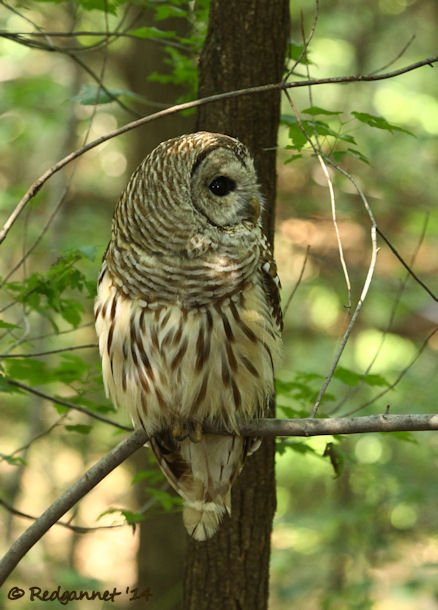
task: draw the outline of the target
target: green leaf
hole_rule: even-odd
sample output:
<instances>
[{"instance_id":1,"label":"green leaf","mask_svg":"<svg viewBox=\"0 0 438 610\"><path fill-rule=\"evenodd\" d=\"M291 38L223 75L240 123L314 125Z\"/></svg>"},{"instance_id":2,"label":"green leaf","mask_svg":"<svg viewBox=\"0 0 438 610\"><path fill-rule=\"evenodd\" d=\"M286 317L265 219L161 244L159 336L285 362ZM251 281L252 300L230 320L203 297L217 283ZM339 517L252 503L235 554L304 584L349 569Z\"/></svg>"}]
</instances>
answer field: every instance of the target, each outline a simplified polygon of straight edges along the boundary
<instances>
[{"instance_id":1,"label":"green leaf","mask_svg":"<svg viewBox=\"0 0 438 610\"><path fill-rule=\"evenodd\" d=\"M292 142L293 148L299 151L301 151L308 142L306 135L298 124L289 126L289 137Z\"/></svg>"},{"instance_id":2,"label":"green leaf","mask_svg":"<svg viewBox=\"0 0 438 610\"><path fill-rule=\"evenodd\" d=\"M389 123L387 120L380 116L377 116L362 112L354 111L350 113L358 120L366 124L371 127L390 131L391 133L395 131L402 132L415 137L413 133L403 128L393 124Z\"/></svg>"},{"instance_id":3,"label":"green leaf","mask_svg":"<svg viewBox=\"0 0 438 610\"><path fill-rule=\"evenodd\" d=\"M337 140L339 140L354 144L356 144L355 140L352 135L347 134L343 134L330 128L330 127L327 123L320 121L316 121L311 120L303 122L308 128L307 130L311 134L314 130L318 135L325 136L329 136L333 137Z\"/></svg>"},{"instance_id":4,"label":"green leaf","mask_svg":"<svg viewBox=\"0 0 438 610\"><path fill-rule=\"evenodd\" d=\"M89 434L93 428L94 427L90 425L80 424L76 424L74 425L65 425L65 429L69 431L72 431L85 435Z\"/></svg>"},{"instance_id":5,"label":"green leaf","mask_svg":"<svg viewBox=\"0 0 438 610\"><path fill-rule=\"evenodd\" d=\"M158 21L176 17L183 18L187 17L187 11L179 7L168 4L164 4L157 7L155 11L155 19Z\"/></svg>"},{"instance_id":6,"label":"green leaf","mask_svg":"<svg viewBox=\"0 0 438 610\"><path fill-rule=\"evenodd\" d=\"M32 358L17 358L9 361L8 360L7 367L8 376L14 379L24 380L32 384L39 385L50 383L56 379L51 371L43 361Z\"/></svg>"},{"instance_id":7,"label":"green leaf","mask_svg":"<svg viewBox=\"0 0 438 610\"><path fill-rule=\"evenodd\" d=\"M292 441L288 439L278 439L276 443L276 451L282 456L287 450L291 450L302 455L309 454L318 455L316 451L310 446L306 442L300 441Z\"/></svg>"},{"instance_id":8,"label":"green leaf","mask_svg":"<svg viewBox=\"0 0 438 610\"><path fill-rule=\"evenodd\" d=\"M369 386L376 387L388 387L390 384L385 378L380 375L376 374L363 374L357 373L351 370L341 366L338 366L334 374L334 377L343 383L349 386L355 386L362 382Z\"/></svg>"},{"instance_id":9,"label":"green leaf","mask_svg":"<svg viewBox=\"0 0 438 610\"><path fill-rule=\"evenodd\" d=\"M291 154L293 155L289 155L288 158L284 161L284 165L285 164L291 163L297 160L302 158L304 156L301 154ZM292 147L291 147L287 147L285 148L292 149Z\"/></svg>"},{"instance_id":10,"label":"green leaf","mask_svg":"<svg viewBox=\"0 0 438 610\"><path fill-rule=\"evenodd\" d=\"M340 446L332 442L328 442L326 446L322 457L329 459L332 466L335 474L335 478L337 478L341 475L344 470L345 463L345 459L344 452L340 448Z\"/></svg>"},{"instance_id":11,"label":"green leaf","mask_svg":"<svg viewBox=\"0 0 438 610\"><path fill-rule=\"evenodd\" d=\"M367 164L370 165L369 159L360 151L352 148L348 148L348 149L333 151L332 155L335 161L338 162L342 161L348 154Z\"/></svg>"},{"instance_id":12,"label":"green leaf","mask_svg":"<svg viewBox=\"0 0 438 610\"><path fill-rule=\"evenodd\" d=\"M64 319L66 321L76 328L79 324L81 320L83 311L82 305L78 301L62 299L59 304L59 312Z\"/></svg>"},{"instance_id":13,"label":"green leaf","mask_svg":"<svg viewBox=\"0 0 438 610\"><path fill-rule=\"evenodd\" d=\"M172 31L162 30L158 28L152 26L150 27L143 27L131 30L127 32L130 35L143 39L166 39L170 38L174 39L177 37L176 32Z\"/></svg>"},{"instance_id":14,"label":"green leaf","mask_svg":"<svg viewBox=\"0 0 438 610\"><path fill-rule=\"evenodd\" d=\"M100 105L112 103L122 97L128 97L137 99L140 97L130 90L126 89L106 87L106 91L96 85L86 84L88 85L83 85L78 95L73 98L74 100L79 101L81 105Z\"/></svg>"},{"instance_id":15,"label":"green leaf","mask_svg":"<svg viewBox=\"0 0 438 610\"><path fill-rule=\"evenodd\" d=\"M11 329L16 328L20 328L19 326L11 323L6 322L2 320L0 320L0 328Z\"/></svg>"},{"instance_id":16,"label":"green leaf","mask_svg":"<svg viewBox=\"0 0 438 610\"><path fill-rule=\"evenodd\" d=\"M288 405L284 405L277 402L277 409L281 415L283 415L287 418L291 419L308 417L309 413L309 409L298 408L292 407Z\"/></svg>"},{"instance_id":17,"label":"green leaf","mask_svg":"<svg viewBox=\"0 0 438 610\"><path fill-rule=\"evenodd\" d=\"M0 392L11 394L20 394L24 391L19 388L8 383L8 379L5 375L0 375Z\"/></svg>"},{"instance_id":18,"label":"green leaf","mask_svg":"<svg viewBox=\"0 0 438 610\"><path fill-rule=\"evenodd\" d=\"M303 43L298 42L290 41L288 45L288 54L289 58L295 61L305 65L309 65L313 63L309 58L308 50Z\"/></svg>"},{"instance_id":19,"label":"green leaf","mask_svg":"<svg viewBox=\"0 0 438 610\"><path fill-rule=\"evenodd\" d=\"M419 444L418 440L417 439L413 434L412 432L406 431L399 431L395 432L389 432L390 435L400 441L410 443L417 445Z\"/></svg>"},{"instance_id":20,"label":"green leaf","mask_svg":"<svg viewBox=\"0 0 438 610\"><path fill-rule=\"evenodd\" d=\"M83 256L83 257L92 262L96 260L97 247L94 245L83 245L85 246L81 246L75 251L79 253Z\"/></svg>"},{"instance_id":21,"label":"green leaf","mask_svg":"<svg viewBox=\"0 0 438 610\"><path fill-rule=\"evenodd\" d=\"M330 111L322 108L318 106L312 106L308 108L301 111L302 113L309 114L314 116L319 115L340 115L343 113L339 111Z\"/></svg>"},{"instance_id":22,"label":"green leaf","mask_svg":"<svg viewBox=\"0 0 438 610\"><path fill-rule=\"evenodd\" d=\"M79 406L83 406L91 410L99 413L103 413L116 412L117 410L112 403L108 402L109 403L103 404L97 403L93 401L82 396L76 396L68 397L68 401L78 405Z\"/></svg>"},{"instance_id":23,"label":"green leaf","mask_svg":"<svg viewBox=\"0 0 438 610\"><path fill-rule=\"evenodd\" d=\"M76 4L88 11L97 10L114 15L116 15L117 7L121 0L76 0ZM38 0L38 2L56 4L62 4L65 0Z\"/></svg>"},{"instance_id":24,"label":"green leaf","mask_svg":"<svg viewBox=\"0 0 438 610\"><path fill-rule=\"evenodd\" d=\"M0 460L5 460L8 464L16 466L21 466L26 464L26 462L22 457L18 456L8 455L4 454L0 454Z\"/></svg>"},{"instance_id":25,"label":"green leaf","mask_svg":"<svg viewBox=\"0 0 438 610\"><path fill-rule=\"evenodd\" d=\"M118 2L109 0L77 0L77 3L83 8L88 11L93 10L97 10L114 15L116 15L117 11Z\"/></svg>"},{"instance_id":26,"label":"green leaf","mask_svg":"<svg viewBox=\"0 0 438 610\"><path fill-rule=\"evenodd\" d=\"M149 495L156 499L164 510L168 512L177 507L182 507L182 500L179 496L175 496L166 491L150 487L147 487L146 490Z\"/></svg>"},{"instance_id":27,"label":"green leaf","mask_svg":"<svg viewBox=\"0 0 438 610\"><path fill-rule=\"evenodd\" d=\"M98 520L107 515L117 513L123 516L129 525L134 525L144 520L145 516L142 513L130 511L125 509L117 508L109 508L103 512L98 516Z\"/></svg>"}]
</instances>

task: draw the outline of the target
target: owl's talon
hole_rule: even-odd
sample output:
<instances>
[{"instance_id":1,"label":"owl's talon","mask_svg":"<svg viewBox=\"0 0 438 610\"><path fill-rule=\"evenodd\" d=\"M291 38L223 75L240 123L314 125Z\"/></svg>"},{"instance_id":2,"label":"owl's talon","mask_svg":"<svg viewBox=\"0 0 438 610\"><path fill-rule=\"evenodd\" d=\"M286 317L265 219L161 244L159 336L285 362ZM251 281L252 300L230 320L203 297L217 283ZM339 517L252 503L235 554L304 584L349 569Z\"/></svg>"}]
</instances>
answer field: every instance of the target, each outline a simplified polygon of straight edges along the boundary
<instances>
[{"instance_id":1,"label":"owl's talon","mask_svg":"<svg viewBox=\"0 0 438 610\"><path fill-rule=\"evenodd\" d=\"M182 422L178 422L173 425L170 430L170 433L172 437L175 441L180 442L184 441L189 435L189 431L187 429L187 425L183 424Z\"/></svg>"},{"instance_id":2,"label":"owl's talon","mask_svg":"<svg viewBox=\"0 0 438 610\"><path fill-rule=\"evenodd\" d=\"M185 422L179 422L173 425L170 430L170 433L173 439L178 442L181 442L189 438L192 442L197 443L201 441L203 433L202 427L202 423L198 421L189 420Z\"/></svg>"},{"instance_id":3,"label":"owl's talon","mask_svg":"<svg viewBox=\"0 0 438 610\"><path fill-rule=\"evenodd\" d=\"M197 422L191 421L188 425L189 429L190 429L189 433L189 437L191 441L195 443L199 443L202 439L203 435L203 430L202 423L198 421Z\"/></svg>"}]
</instances>

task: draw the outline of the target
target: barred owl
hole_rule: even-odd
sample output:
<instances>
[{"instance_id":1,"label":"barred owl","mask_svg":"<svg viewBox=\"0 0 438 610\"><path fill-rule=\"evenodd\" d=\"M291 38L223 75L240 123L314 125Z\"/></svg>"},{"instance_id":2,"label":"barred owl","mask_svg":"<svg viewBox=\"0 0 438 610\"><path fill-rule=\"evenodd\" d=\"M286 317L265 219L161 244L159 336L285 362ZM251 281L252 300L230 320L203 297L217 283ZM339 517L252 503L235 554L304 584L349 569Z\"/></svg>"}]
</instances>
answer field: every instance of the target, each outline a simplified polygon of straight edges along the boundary
<instances>
[{"instance_id":1,"label":"barred owl","mask_svg":"<svg viewBox=\"0 0 438 610\"><path fill-rule=\"evenodd\" d=\"M105 254L98 285L95 313L105 389L115 405L127 407L135 426L145 428L153 451L165 476L184 500L183 519L187 532L199 541L212 537L223 516L231 510L230 490L246 459L259 445L259 440L241 437L238 432L241 423L264 415L273 392L274 366L279 354L281 315L276 268L261 226L260 213L263 204L252 159L246 147L236 139L220 134L200 132L165 141L149 154L132 176L115 209L111 239ZM205 422L231 432L228 436L202 433Z\"/></svg>"}]
</instances>

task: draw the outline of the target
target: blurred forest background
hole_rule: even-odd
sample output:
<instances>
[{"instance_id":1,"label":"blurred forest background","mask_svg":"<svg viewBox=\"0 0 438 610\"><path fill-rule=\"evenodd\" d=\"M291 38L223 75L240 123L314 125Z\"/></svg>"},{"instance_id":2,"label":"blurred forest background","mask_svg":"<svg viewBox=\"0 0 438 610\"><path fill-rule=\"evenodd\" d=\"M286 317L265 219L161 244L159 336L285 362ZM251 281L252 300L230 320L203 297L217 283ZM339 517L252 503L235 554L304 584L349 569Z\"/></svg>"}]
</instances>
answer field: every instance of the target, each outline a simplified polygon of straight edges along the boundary
<instances>
[{"instance_id":1,"label":"blurred forest background","mask_svg":"<svg viewBox=\"0 0 438 610\"><path fill-rule=\"evenodd\" d=\"M103 394L92 316L96 277L109 236L112 210L133 169L159 141L192 130L194 114L188 113L157 121L94 148L51 179L24 212L0 249L0 408L1 546L5 550L30 521L12 511L37 516L94 462L121 439L124 431L70 408L76 404L120 424L130 425L125 412L116 413ZM438 608L438 436L432 433L391 433L349 437L279 440L277 461L278 501L271 566L271 610L369 610L432 610ZM85 143L143 115L197 96L196 62L206 31L209 2L132 2L82 0L78 2L0 2L0 219L2 224L32 182L58 160ZM437 159L438 107L436 69L427 66L391 80L345 85L328 85L292 91L293 103L327 155L352 174L367 196L380 229L436 295L438 266ZM284 362L278 376L278 413L280 417L308 416L350 318L349 295L339 259L326 176L309 146L301 141L293 111L285 98L278 153L278 196L275 252L283 285L283 305L299 283L286 314ZM356 414L436 412L438 385L438 308L432 297L412 279L385 243L380 240L377 267L367 299L321 408L320 416ZM146 534L162 516L169 525L180 507L144 450L114 472L76 507L63 526L56 526L30 551L10 580L11 584L100 590L133 586L138 574L139 520ZM437 9L435 0L340 0L315 4L298 0L291 3L292 25L289 68L300 58L294 76L329 77L395 69L435 54ZM370 262L369 220L358 194L346 176L332 172L338 223L350 276L353 307L359 298ZM169 583L169 596L154 600L154 570L165 574L173 559L168 549L160 549L149 568L152 599L147 608L170 609L180 583ZM302 29L314 33L308 49L303 51ZM19 607L0 592L1 607ZM133 608L126 597L108 607ZM384 117L376 129L370 116ZM83 32L59 38L58 32Z\"/></svg>"}]
</instances>

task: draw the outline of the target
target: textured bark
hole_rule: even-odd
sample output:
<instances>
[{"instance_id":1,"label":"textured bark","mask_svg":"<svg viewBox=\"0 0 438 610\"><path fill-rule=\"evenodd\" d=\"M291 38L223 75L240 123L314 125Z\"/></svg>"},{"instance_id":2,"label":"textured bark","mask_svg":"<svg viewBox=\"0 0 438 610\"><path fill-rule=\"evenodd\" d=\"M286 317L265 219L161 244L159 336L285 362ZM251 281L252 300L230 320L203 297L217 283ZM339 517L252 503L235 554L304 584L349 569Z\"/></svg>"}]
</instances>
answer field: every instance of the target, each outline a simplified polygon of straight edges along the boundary
<instances>
[{"instance_id":1,"label":"textured bark","mask_svg":"<svg viewBox=\"0 0 438 610\"><path fill-rule=\"evenodd\" d=\"M248 461L232 492L232 518L227 518L217 534L209 541L201 543L189 540L184 585L184 610L262 610L268 608L270 539L275 504L274 439L265 439L260 449ZM238 3L231 0L212 0L207 38L200 60L200 78L199 97L281 80L289 30L289 0L243 0ZM252 152L266 203L264 223L271 242L273 237L276 178L275 166L277 134L280 110L280 93L276 91L256 96L245 96L201 107L199 111L197 129L226 133L243 141Z\"/></svg>"}]
</instances>

